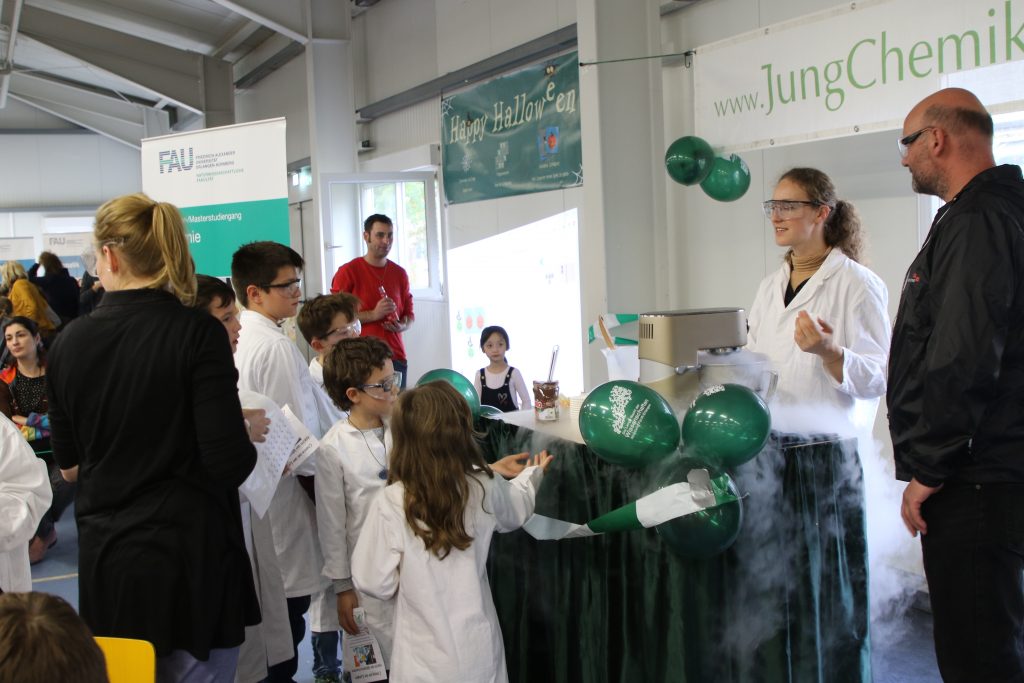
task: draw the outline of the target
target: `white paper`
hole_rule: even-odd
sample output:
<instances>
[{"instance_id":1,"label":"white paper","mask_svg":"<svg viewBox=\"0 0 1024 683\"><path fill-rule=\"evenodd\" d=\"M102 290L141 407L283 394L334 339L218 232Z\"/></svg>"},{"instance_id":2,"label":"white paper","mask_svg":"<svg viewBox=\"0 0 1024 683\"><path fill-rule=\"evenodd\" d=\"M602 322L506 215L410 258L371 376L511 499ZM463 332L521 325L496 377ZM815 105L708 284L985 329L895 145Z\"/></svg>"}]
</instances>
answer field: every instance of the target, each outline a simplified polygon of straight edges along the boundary
<instances>
[{"instance_id":1,"label":"white paper","mask_svg":"<svg viewBox=\"0 0 1024 683\"><path fill-rule=\"evenodd\" d=\"M292 474L303 473L298 470L316 451L319 446L319 442L309 431L301 420L294 414L287 404L281 410L291 426L295 439L292 443L292 447L286 463L286 471Z\"/></svg>"},{"instance_id":2,"label":"white paper","mask_svg":"<svg viewBox=\"0 0 1024 683\"><path fill-rule=\"evenodd\" d=\"M268 509L280 479L298 438L282 411L269 400L263 401L242 401L245 408L262 408L271 422L264 442L254 443L257 453L257 462L252 472L239 488L240 492L251 505L254 512L262 519Z\"/></svg>"},{"instance_id":3,"label":"white paper","mask_svg":"<svg viewBox=\"0 0 1024 683\"><path fill-rule=\"evenodd\" d=\"M367 626L364 608L356 607L353 611L353 616L360 633L354 636L344 632L342 642L343 669L350 675L352 683L367 683L386 680L386 670L379 644L376 638Z\"/></svg>"}]
</instances>

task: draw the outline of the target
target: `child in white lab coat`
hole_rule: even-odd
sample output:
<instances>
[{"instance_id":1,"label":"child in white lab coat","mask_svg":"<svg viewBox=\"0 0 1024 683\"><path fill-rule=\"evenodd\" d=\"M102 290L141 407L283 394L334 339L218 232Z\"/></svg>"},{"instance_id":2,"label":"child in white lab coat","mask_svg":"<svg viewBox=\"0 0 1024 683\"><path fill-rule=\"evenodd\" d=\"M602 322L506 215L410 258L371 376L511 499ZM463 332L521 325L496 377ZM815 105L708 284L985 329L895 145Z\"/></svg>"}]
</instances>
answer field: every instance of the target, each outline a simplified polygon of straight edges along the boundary
<instances>
[{"instance_id":1,"label":"child in white lab coat","mask_svg":"<svg viewBox=\"0 0 1024 683\"><path fill-rule=\"evenodd\" d=\"M328 352L341 340L360 337L361 324L357 316L360 301L352 294L342 292L336 294L318 295L306 301L300 310L296 322L304 338L317 355L309 362L309 373L319 388L324 390L324 376L323 363ZM317 633L318 646L313 649L315 682L335 680L339 675L341 666L336 655L340 633L337 629L327 632L326 627L334 624L337 608L335 591L330 588L312 597L310 608L310 619ZM348 414L334 403L327 400L321 410L329 422L327 429L347 419Z\"/></svg>"},{"instance_id":2,"label":"child in white lab coat","mask_svg":"<svg viewBox=\"0 0 1024 683\"><path fill-rule=\"evenodd\" d=\"M338 619L343 631L356 636L359 630L352 615L355 607L364 607L369 628L379 640L385 665L389 662L391 650L390 638L394 609L393 600L379 600L356 593L351 581L350 558L372 499L385 486L392 443L388 420L402 380L393 368L391 348L375 336L340 340L326 356L324 367L325 388L340 410L348 411L348 418L335 424L322 439L317 463L316 486L318 531L324 556L324 575L333 582Z\"/></svg>"},{"instance_id":3,"label":"child in white lab coat","mask_svg":"<svg viewBox=\"0 0 1024 683\"><path fill-rule=\"evenodd\" d=\"M472 416L467 402L446 382L431 382L404 393L398 400L392 423L394 446L388 470L388 485L372 502L352 558L352 579L359 593L383 600L395 598L396 605L390 677L392 683L422 682L501 683L507 680L503 644L485 566L492 533L518 529L533 512L536 490L551 457L544 451L510 483L496 476L484 460L474 436Z\"/></svg>"}]
</instances>

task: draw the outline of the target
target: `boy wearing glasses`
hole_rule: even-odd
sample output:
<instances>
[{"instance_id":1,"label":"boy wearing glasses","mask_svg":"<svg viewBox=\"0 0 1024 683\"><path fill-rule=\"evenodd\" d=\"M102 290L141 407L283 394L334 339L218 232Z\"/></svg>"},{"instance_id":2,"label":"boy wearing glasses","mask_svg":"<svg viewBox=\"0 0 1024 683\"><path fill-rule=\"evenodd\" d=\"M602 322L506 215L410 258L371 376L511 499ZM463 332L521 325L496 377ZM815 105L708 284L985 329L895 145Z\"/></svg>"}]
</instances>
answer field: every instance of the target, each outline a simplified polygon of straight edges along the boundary
<instances>
[{"instance_id":1,"label":"boy wearing glasses","mask_svg":"<svg viewBox=\"0 0 1024 683\"><path fill-rule=\"evenodd\" d=\"M283 320L296 315L301 297L300 271L304 263L301 255L286 246L275 242L263 241L243 245L232 256L232 283L239 302L244 308L240 315L241 329L235 359L239 375L239 388L264 394L280 407L287 406L317 438L323 435L322 418L323 408L317 398L318 388L310 375L304 359L296 344L278 327ZM309 609L311 598L329 586L320 573L323 561L316 529L316 512L313 502L295 476L284 476L280 482L270 505L274 544L283 578L294 652L305 633L304 613ZM290 660L270 667L268 681L291 681L298 667L297 655ZM313 647L317 649L318 624L313 623ZM293 474L312 474L312 471L300 471ZM331 628L321 628L325 633L331 634Z\"/></svg>"},{"instance_id":2,"label":"boy wearing glasses","mask_svg":"<svg viewBox=\"0 0 1024 683\"><path fill-rule=\"evenodd\" d=\"M322 439L316 470L317 521L324 558L324 574L332 580L337 604L338 619L343 630L353 636L360 632L353 616L354 607L363 607L367 624L379 641L386 667L391 655L394 600L382 601L356 593L351 580L350 557L373 498L387 484L389 455L392 449L392 439L388 423L401 381L401 373L395 373L390 346L374 336L339 340L327 353L324 364L325 389L338 407L349 412L348 419L335 424Z\"/></svg>"},{"instance_id":3,"label":"boy wearing glasses","mask_svg":"<svg viewBox=\"0 0 1024 683\"><path fill-rule=\"evenodd\" d=\"M331 295L319 295L307 301L300 310L297 320L298 327L309 345L317 354L309 363L309 371L318 386L324 388L323 369L324 359L332 347L342 339L359 337L361 333L361 322L357 316L360 301L352 294L342 292Z\"/></svg>"}]
</instances>

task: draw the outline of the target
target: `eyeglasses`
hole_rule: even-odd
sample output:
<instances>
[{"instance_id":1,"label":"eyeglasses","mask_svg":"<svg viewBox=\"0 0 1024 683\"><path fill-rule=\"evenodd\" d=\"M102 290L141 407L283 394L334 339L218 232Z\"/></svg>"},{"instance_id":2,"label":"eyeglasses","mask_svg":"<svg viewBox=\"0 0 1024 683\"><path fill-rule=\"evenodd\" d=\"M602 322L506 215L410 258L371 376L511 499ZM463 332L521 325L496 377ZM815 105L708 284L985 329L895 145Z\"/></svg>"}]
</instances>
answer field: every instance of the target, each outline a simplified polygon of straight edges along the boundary
<instances>
[{"instance_id":1,"label":"eyeglasses","mask_svg":"<svg viewBox=\"0 0 1024 683\"><path fill-rule=\"evenodd\" d=\"M358 319L347 325L329 330L324 336L324 338L329 338L334 335L340 335L344 338L358 337L361 333L361 321Z\"/></svg>"},{"instance_id":2,"label":"eyeglasses","mask_svg":"<svg viewBox=\"0 0 1024 683\"><path fill-rule=\"evenodd\" d=\"M772 218L774 213L778 213L779 217L785 219L791 218L800 210L802 206L822 206L819 202L803 200L769 200L762 203L763 210L765 215L768 219Z\"/></svg>"},{"instance_id":3,"label":"eyeglasses","mask_svg":"<svg viewBox=\"0 0 1024 683\"><path fill-rule=\"evenodd\" d=\"M905 158L909 151L909 147L926 131L936 128L932 126L926 126L898 140L898 146L900 157Z\"/></svg>"},{"instance_id":4,"label":"eyeglasses","mask_svg":"<svg viewBox=\"0 0 1024 683\"><path fill-rule=\"evenodd\" d=\"M358 385L357 388L372 396L366 389L378 389L385 394L389 394L396 390L400 387L403 375L402 372L396 372L390 378L379 383Z\"/></svg>"},{"instance_id":5,"label":"eyeglasses","mask_svg":"<svg viewBox=\"0 0 1024 683\"><path fill-rule=\"evenodd\" d=\"M262 289L279 289L284 296L294 296L301 293L301 279L296 279L281 283L275 283L258 285Z\"/></svg>"}]
</instances>

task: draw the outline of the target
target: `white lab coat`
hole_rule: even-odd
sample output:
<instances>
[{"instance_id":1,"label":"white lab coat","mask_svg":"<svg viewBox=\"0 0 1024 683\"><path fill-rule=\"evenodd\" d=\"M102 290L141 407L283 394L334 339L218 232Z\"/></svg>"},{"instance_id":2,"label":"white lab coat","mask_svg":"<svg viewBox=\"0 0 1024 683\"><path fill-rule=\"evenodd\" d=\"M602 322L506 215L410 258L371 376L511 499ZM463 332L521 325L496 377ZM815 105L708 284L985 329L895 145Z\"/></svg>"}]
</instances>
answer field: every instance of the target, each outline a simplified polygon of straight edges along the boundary
<instances>
[{"instance_id":1,"label":"white lab coat","mask_svg":"<svg viewBox=\"0 0 1024 683\"><path fill-rule=\"evenodd\" d=\"M360 591L384 600L397 594L394 639L390 678L393 683L503 683L508 681L502 639L485 567L493 531L505 532L519 528L533 512L535 495L544 471L531 466L509 483L497 474L493 479L480 474L470 484L470 498L465 510L465 528L474 540L465 551L455 549L442 561L429 552L407 524L403 505L404 487L400 482L386 487L371 505L352 558L353 581Z\"/></svg>"},{"instance_id":2,"label":"white lab coat","mask_svg":"<svg viewBox=\"0 0 1024 683\"><path fill-rule=\"evenodd\" d=\"M245 310L241 314L242 327L234 360L239 373L239 388L264 395L280 407L288 406L317 439L323 434L315 393L318 389L310 376L304 359L296 346L273 321L258 313ZM322 557L317 537L315 507L294 476L284 476L279 484L270 506L270 514L274 543L287 597L291 598L312 595L326 587L327 583L321 575Z\"/></svg>"},{"instance_id":3,"label":"white lab coat","mask_svg":"<svg viewBox=\"0 0 1024 683\"><path fill-rule=\"evenodd\" d=\"M292 658L291 634L283 580L274 544L270 510L262 518L258 517L240 490L244 538L250 559L251 569L260 605L262 619L260 623L245 627L245 638L240 648L235 683L256 683L267 678L267 667ZM239 391L242 408L268 410L273 404L268 398L251 391Z\"/></svg>"},{"instance_id":4,"label":"white lab coat","mask_svg":"<svg viewBox=\"0 0 1024 683\"><path fill-rule=\"evenodd\" d=\"M45 463L37 457L14 424L4 416L0 416L0 588L5 592L30 592L32 588L28 551L28 545L42 516L50 507L52 500L52 492Z\"/></svg>"},{"instance_id":5,"label":"white lab coat","mask_svg":"<svg viewBox=\"0 0 1024 683\"><path fill-rule=\"evenodd\" d=\"M807 282L788 306L784 306L783 297L792 271L788 263L762 281L749 314L748 349L769 355L780 377L773 404L836 408L858 431L872 429L879 398L886 392L886 370L891 333L891 327L887 309L888 295L885 285L872 271L848 258L840 249L834 247L820 268ZM833 327L835 340L844 349L843 382L839 383L826 371L819 356L802 351L794 340L797 313L805 309L814 320L821 318Z\"/></svg>"},{"instance_id":6,"label":"white lab coat","mask_svg":"<svg viewBox=\"0 0 1024 683\"><path fill-rule=\"evenodd\" d=\"M322 414L326 416L328 424L324 430L324 433L341 420L346 420L348 416L347 412L340 409L327 394L324 383L323 371L323 367L318 357L314 357L309 364L309 372L315 383L321 391L317 396L323 403L321 410Z\"/></svg>"},{"instance_id":7,"label":"white lab coat","mask_svg":"<svg viewBox=\"0 0 1024 683\"><path fill-rule=\"evenodd\" d=\"M349 589L351 581L351 557L372 501L385 486L386 481L379 476L393 445L390 429L385 429L384 444L374 435L367 436L366 441L358 430L346 420L336 424L323 438L317 464L316 484L318 529L324 557L324 575L335 583L336 592ZM391 661L395 599L380 600L359 591L359 604L366 611L367 624L378 639L386 667Z\"/></svg>"}]
</instances>

